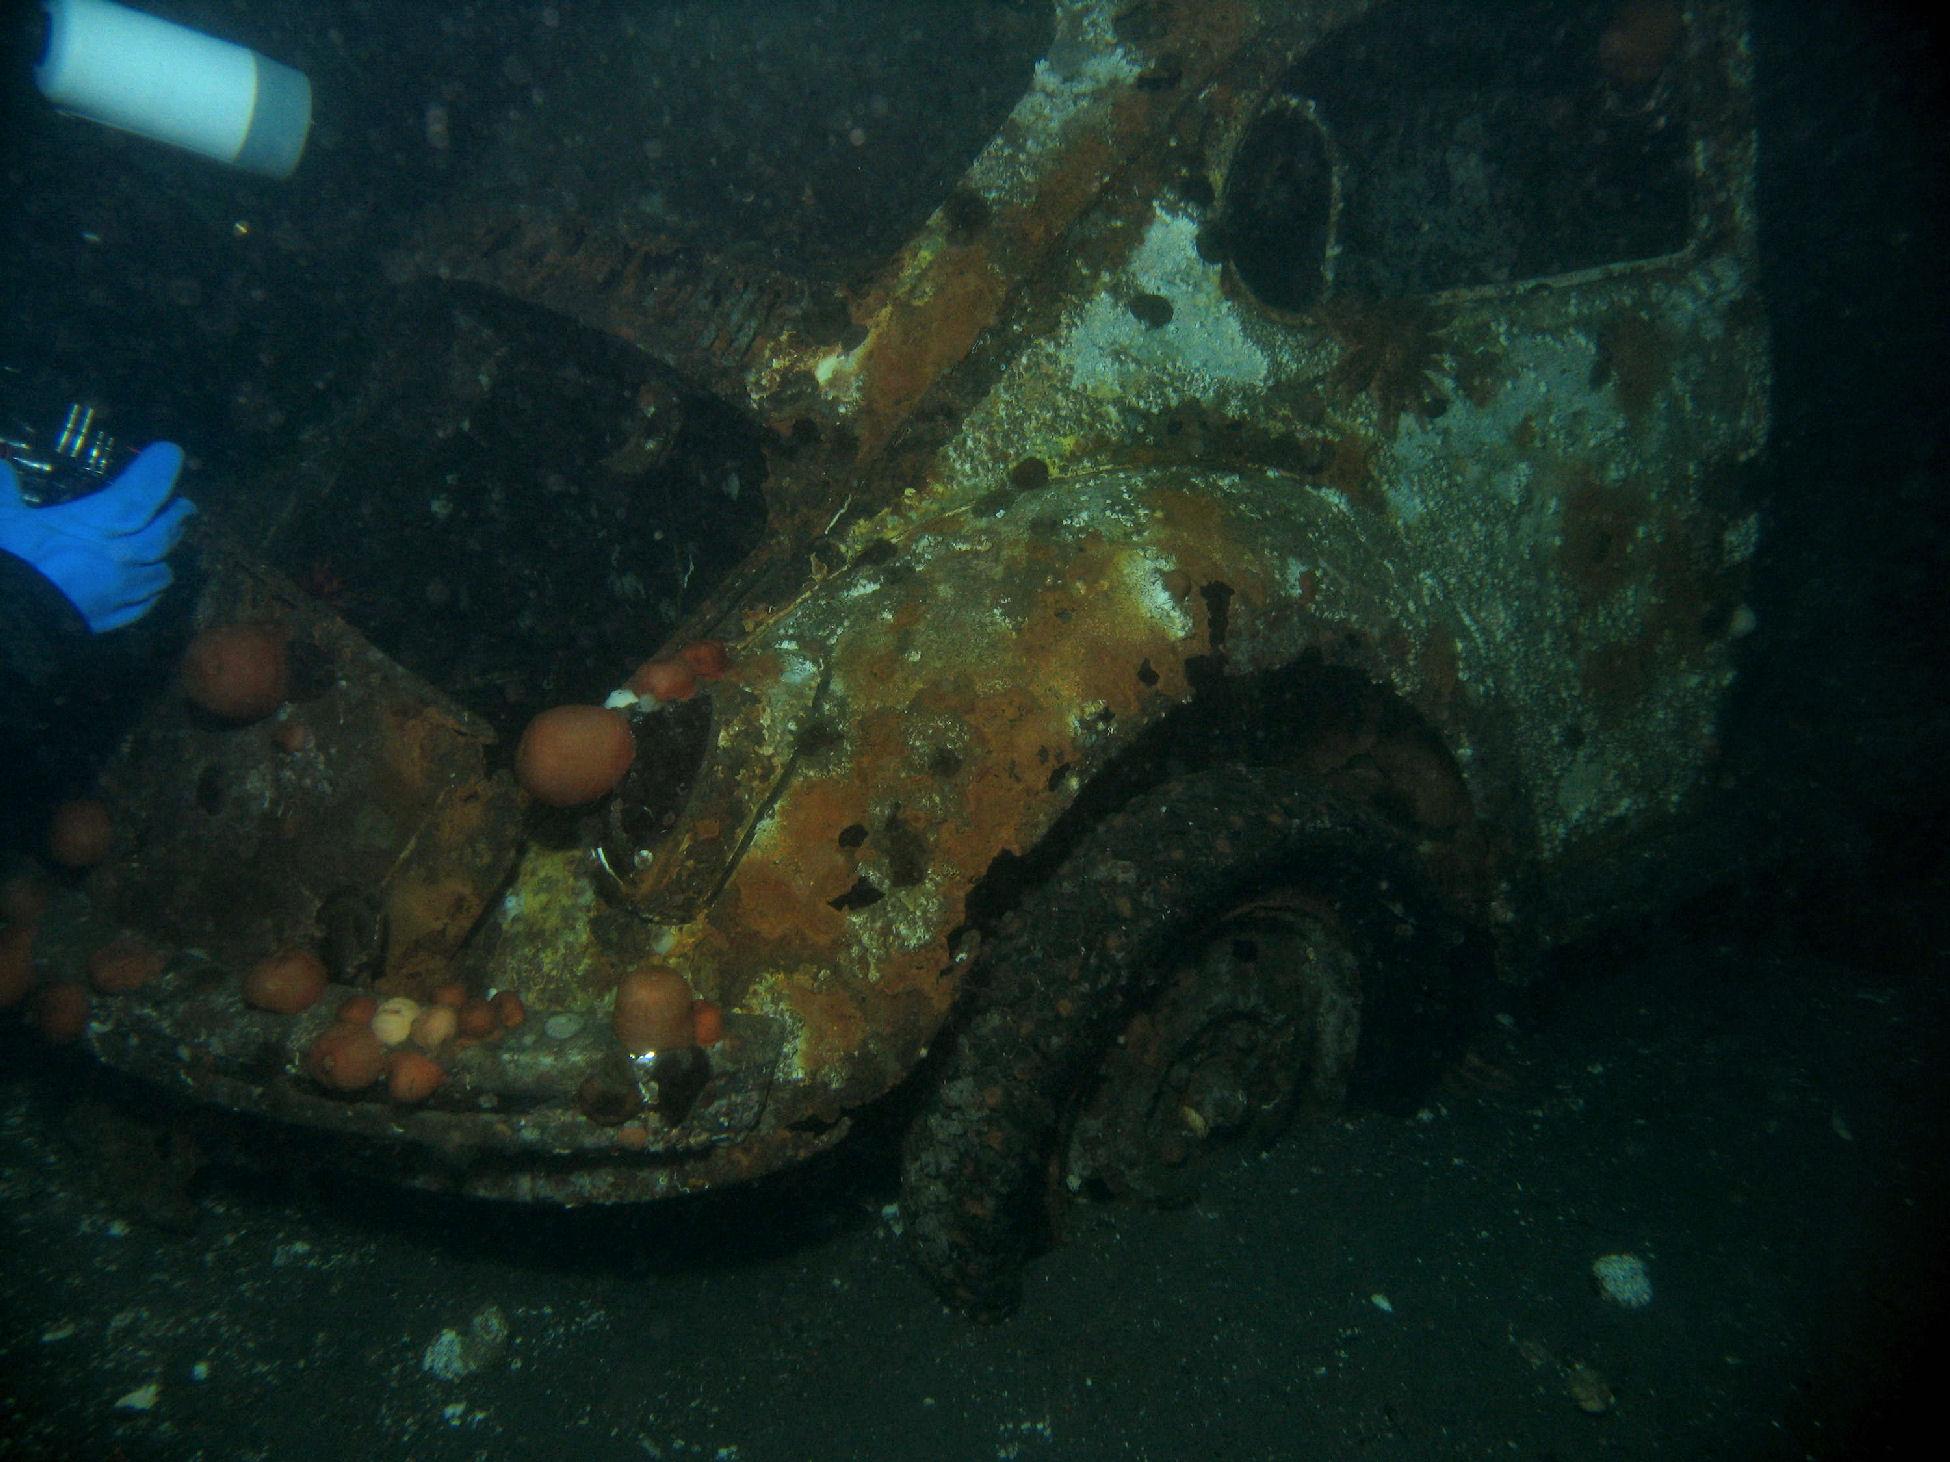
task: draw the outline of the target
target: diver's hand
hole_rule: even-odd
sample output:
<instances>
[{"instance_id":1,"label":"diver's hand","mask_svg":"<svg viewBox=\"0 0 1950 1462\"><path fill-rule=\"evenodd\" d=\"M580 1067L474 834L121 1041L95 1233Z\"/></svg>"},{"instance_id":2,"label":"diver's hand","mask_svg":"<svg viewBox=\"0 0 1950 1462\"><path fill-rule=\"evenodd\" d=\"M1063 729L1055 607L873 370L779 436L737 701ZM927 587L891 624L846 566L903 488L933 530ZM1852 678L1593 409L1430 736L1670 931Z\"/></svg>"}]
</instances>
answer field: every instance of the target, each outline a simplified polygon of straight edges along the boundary
<instances>
[{"instance_id":1,"label":"diver's hand","mask_svg":"<svg viewBox=\"0 0 1950 1462\"><path fill-rule=\"evenodd\" d=\"M147 447L112 482L90 495L55 506L31 508L22 500L13 468L0 461L0 548L31 564L72 602L92 631L98 633L128 625L146 614L174 578L164 559L176 545L195 506L183 498L170 499L184 459L180 447L163 441Z\"/></svg>"}]
</instances>

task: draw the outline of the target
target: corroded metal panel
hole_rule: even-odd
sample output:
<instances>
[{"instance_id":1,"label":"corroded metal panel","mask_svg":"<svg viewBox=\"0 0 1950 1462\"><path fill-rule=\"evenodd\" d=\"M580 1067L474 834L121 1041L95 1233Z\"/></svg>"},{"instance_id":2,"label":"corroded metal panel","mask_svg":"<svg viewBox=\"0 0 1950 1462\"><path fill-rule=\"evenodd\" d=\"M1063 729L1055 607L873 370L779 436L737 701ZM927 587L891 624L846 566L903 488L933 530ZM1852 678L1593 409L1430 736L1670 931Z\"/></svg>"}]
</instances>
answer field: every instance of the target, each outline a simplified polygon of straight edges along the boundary
<instances>
[{"instance_id":1,"label":"corroded metal panel","mask_svg":"<svg viewBox=\"0 0 1950 1462\"><path fill-rule=\"evenodd\" d=\"M281 948L317 944L339 977L389 991L422 991L443 980L511 863L519 824L512 783L486 773L484 752L493 735L475 718L391 662L324 606L224 548L209 552L210 580L197 609L199 623L259 622L273 625L288 639L292 698L272 718L238 726L205 715L174 692L160 697L103 774L104 790L128 821L130 853L97 869L89 888L104 916L175 946L194 947L237 971Z\"/></svg>"},{"instance_id":2,"label":"corroded metal panel","mask_svg":"<svg viewBox=\"0 0 1950 1462\"><path fill-rule=\"evenodd\" d=\"M666 879L691 884L703 859L724 885L698 921L670 929L662 953L716 1000L777 1015L796 1035L788 1074L808 1113L837 1112L891 1085L923 1051L958 992L968 952L952 942L970 893L1000 851L1030 851L1077 793L1118 751L1192 695L1196 661L1222 655L1235 674L1283 664L1311 651L1374 674L1411 702L1432 704L1453 687L1426 672L1433 621L1425 594L1389 572L1392 535L1364 534L1336 497L1275 473L1102 472L1007 496L919 526L889 559L837 576L751 638L732 685L714 689L727 730L718 755L753 778L739 796L767 809L748 842L651 850L633 895L653 907ZM1316 557L1339 569L1315 594L1295 588ZM725 747L771 747L773 755L729 760ZM686 815L716 823L719 809L706 797ZM1222 626L1211 589L1226 585Z\"/></svg>"},{"instance_id":3,"label":"corroded metal panel","mask_svg":"<svg viewBox=\"0 0 1950 1462\"><path fill-rule=\"evenodd\" d=\"M96 875L99 906L178 949L167 981L90 1035L111 1060L160 1070L171 1038L207 1046L200 1093L334 1131L472 1154L437 1180L481 1192L572 1201L658 1195L765 1172L836 1140L854 1109L897 1085L935 1041L979 952L980 903L1106 783L1165 781L1162 733L1238 715L1259 753L1389 811L1453 908L1514 944L1552 937L1539 887L1669 818L1707 774L1746 611L1742 578L1758 530L1732 479L1765 438L1768 362L1756 287L1748 60L1738 6L1689 8L1672 81L1648 96L1591 91L1600 127L1641 127L1679 210L1657 248L1591 261L1606 231L1574 228L1556 272L1505 276L1471 256L1467 282L1377 295L1336 286L1359 274L1347 118L1296 93L1295 68L1342 31L1377 19L1412 32L1412 12L1362 3L1273 7L1062 0L1049 53L1001 129L923 229L845 297L846 330L808 327L805 283L662 246L610 221L478 208L428 225L409 271L470 277L637 341L758 412L786 443L770 493L774 539L696 616L688 636L731 640L731 668L670 705L621 691L638 759L612 800L582 817L517 819L504 780L484 774L479 729L288 596L274 606L329 669L318 697L293 704L314 749L277 750L273 727L213 728L159 712L116 773L125 795L154 786L131 861ZM303 1074L302 1053L322 1014L285 1024L244 1011L223 980L271 946L327 938L326 923L385 933L380 984L420 990L451 969L475 988L522 991L529 1023L454 1054L447 1088L420 1110L329 1095ZM606 1016L618 980L654 961L727 1013L723 1045L652 1071L622 1053ZM1270 283L1238 236L1247 216L1305 223ZM220 614L261 613L269 589L241 578ZM1575 107L1521 112L1557 126Z\"/></svg>"}]
</instances>

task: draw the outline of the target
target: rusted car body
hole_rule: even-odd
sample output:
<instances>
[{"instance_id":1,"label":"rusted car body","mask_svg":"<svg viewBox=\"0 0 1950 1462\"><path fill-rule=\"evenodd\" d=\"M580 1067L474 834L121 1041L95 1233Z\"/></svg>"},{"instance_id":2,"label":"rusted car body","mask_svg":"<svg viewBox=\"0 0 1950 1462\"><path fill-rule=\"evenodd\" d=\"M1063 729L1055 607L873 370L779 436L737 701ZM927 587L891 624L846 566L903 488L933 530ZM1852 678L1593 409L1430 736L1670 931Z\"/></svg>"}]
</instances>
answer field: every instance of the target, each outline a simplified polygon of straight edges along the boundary
<instances>
[{"instance_id":1,"label":"rusted car body","mask_svg":"<svg viewBox=\"0 0 1950 1462\"><path fill-rule=\"evenodd\" d=\"M216 557L198 619L275 619L289 629L303 686L272 723L216 726L169 697L153 708L105 779L134 825L128 849L60 911L57 959L131 929L172 951L160 983L97 1003L87 1042L102 1059L200 1099L339 1135L347 1155L402 1181L474 1194L568 1203L656 1198L755 1177L816 1154L915 1072L949 1090L919 1118L908 1167L918 1252L948 1295L981 1311L1000 1307L1006 1256L961 1269L963 1249L1007 1249L1020 1188L1157 1192L1202 1143L1346 1090L1385 1002L1362 984L1381 943L1442 932L1415 1009L1451 1015L1486 949L1517 977L1536 952L1606 912L1602 871L1682 813L1712 765L1756 528L1737 475L1766 435L1767 347L1756 291L1749 60L1739 6L1543 6L1562 23L1468 32L1458 7L1057 0L1047 52L1005 122L922 228L834 311L790 273L641 236L624 217L573 217L537 195L459 187L399 261L402 278L507 296L631 343L762 426L772 442L765 541L691 610L676 640L724 640L733 666L686 701L625 705L639 749L618 792L580 817L527 808L488 725L243 551ZM243 1005L241 970L294 941L319 948L340 985L423 998L439 983L520 993L521 1026L445 1052L446 1084L418 1106L321 1089L302 1064L338 999L287 1017ZM654 961L725 1011L725 1038L706 1050L631 1057L608 1024L616 981Z\"/></svg>"}]
</instances>

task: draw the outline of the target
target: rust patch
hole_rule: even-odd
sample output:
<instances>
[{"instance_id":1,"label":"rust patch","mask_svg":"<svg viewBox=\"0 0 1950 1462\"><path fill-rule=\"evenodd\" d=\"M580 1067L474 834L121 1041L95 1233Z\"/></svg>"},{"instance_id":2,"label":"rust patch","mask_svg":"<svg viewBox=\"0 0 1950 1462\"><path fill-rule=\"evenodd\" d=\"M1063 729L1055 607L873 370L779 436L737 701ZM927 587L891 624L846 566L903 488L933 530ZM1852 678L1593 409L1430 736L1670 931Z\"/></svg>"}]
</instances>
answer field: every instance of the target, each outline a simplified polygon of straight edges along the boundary
<instances>
[{"instance_id":1,"label":"rust patch","mask_svg":"<svg viewBox=\"0 0 1950 1462\"><path fill-rule=\"evenodd\" d=\"M1047 708L1024 687L1004 689L986 700L982 716L970 724L970 754L966 761L968 779L963 793L964 827L981 829L977 837L955 840L962 846L946 845L940 856L957 868L964 866L958 855L969 844L988 840L992 825L1008 826L1018 822L1020 805L1034 795L1032 788L1040 788L1050 760L1053 732Z\"/></svg>"},{"instance_id":2,"label":"rust patch","mask_svg":"<svg viewBox=\"0 0 1950 1462\"><path fill-rule=\"evenodd\" d=\"M470 882L454 877L444 879L409 882L393 890L386 901L386 914L389 933L387 977L378 983L383 993L401 993L424 997L448 977L449 962L484 907L483 890Z\"/></svg>"},{"instance_id":3,"label":"rust patch","mask_svg":"<svg viewBox=\"0 0 1950 1462\"><path fill-rule=\"evenodd\" d=\"M1717 563L1718 520L1681 519L1654 510L1636 532L1629 553L1616 555L1630 563L1606 564L1599 583L1636 586L1637 634L1595 646L1584 655L1579 674L1588 695L1615 708L1646 695L1658 680L1694 666L1726 623L1739 597L1743 574ZM1623 517L1616 503L1592 516L1598 528L1585 527L1584 532L1611 532Z\"/></svg>"},{"instance_id":4,"label":"rust patch","mask_svg":"<svg viewBox=\"0 0 1950 1462\"><path fill-rule=\"evenodd\" d=\"M1586 477L1569 485L1562 496L1559 559L1564 575L1586 609L1611 598L1631 581L1635 569L1634 546L1649 509L1644 494L1633 486L1614 487Z\"/></svg>"},{"instance_id":5,"label":"rust patch","mask_svg":"<svg viewBox=\"0 0 1950 1462\"><path fill-rule=\"evenodd\" d=\"M429 789L444 780L442 761L451 748L452 730L443 722L430 716L422 706L394 705L385 708L386 721L382 752L374 768L384 775L384 784L374 790L383 801L413 802L422 799Z\"/></svg>"},{"instance_id":6,"label":"rust patch","mask_svg":"<svg viewBox=\"0 0 1950 1462\"><path fill-rule=\"evenodd\" d=\"M852 883L852 875L838 857L825 850L808 848L781 835L779 841L787 851L785 860L775 861L770 857L748 856L740 868L735 899L727 902L726 913L735 917L734 931L768 942L803 940L819 948L827 948L843 933L845 916L831 907L828 900Z\"/></svg>"},{"instance_id":7,"label":"rust patch","mask_svg":"<svg viewBox=\"0 0 1950 1462\"><path fill-rule=\"evenodd\" d=\"M1173 62L1183 86L1160 92L1139 87L1112 94L1102 119L1085 119L1050 153L1026 204L997 210L976 229L965 227L966 202L940 219L938 229L898 255L869 294L855 318L881 317L860 364L864 401L854 420L861 462L876 458L915 404L962 360L999 314L1015 282L1035 275L1060 238L1132 159L1145 155L1145 141L1177 112L1177 95L1190 93L1259 26L1255 9L1230 0L1215 4L1177 8L1160 30L1163 45L1185 47ZM917 256L923 247L938 250L922 263ZM1019 146L1041 145L1019 138Z\"/></svg>"},{"instance_id":8,"label":"rust patch","mask_svg":"<svg viewBox=\"0 0 1950 1462\"><path fill-rule=\"evenodd\" d=\"M930 948L889 959L876 984L813 977L794 979L784 985L785 998L802 1025L798 1056L804 1073L817 1080L838 1076L845 1085L838 1104L851 1105L878 1095L910 1068L945 1015L959 986L952 980L938 978L945 964L940 948Z\"/></svg>"},{"instance_id":9,"label":"rust patch","mask_svg":"<svg viewBox=\"0 0 1950 1462\"><path fill-rule=\"evenodd\" d=\"M868 394L856 422L861 461L876 455L896 426L934 383L965 356L993 319L1009 289L1008 279L996 268L987 245L975 244L956 252L953 271L939 267L929 275L923 297L891 299L861 363L861 378Z\"/></svg>"},{"instance_id":10,"label":"rust patch","mask_svg":"<svg viewBox=\"0 0 1950 1462\"><path fill-rule=\"evenodd\" d=\"M1145 505L1161 516L1176 539L1216 544L1226 541L1226 510L1212 495L1169 486L1148 488L1143 497Z\"/></svg>"},{"instance_id":11,"label":"rust patch","mask_svg":"<svg viewBox=\"0 0 1950 1462\"><path fill-rule=\"evenodd\" d=\"M861 1007L853 991L841 982L826 980L815 982L801 979L788 982L784 988L785 997L801 1029L799 1055L802 1068L810 1075L831 1069L846 1069L876 1033L868 1014Z\"/></svg>"},{"instance_id":12,"label":"rust patch","mask_svg":"<svg viewBox=\"0 0 1950 1462\"><path fill-rule=\"evenodd\" d=\"M1321 477L1323 485L1342 494L1353 507L1380 514L1385 511L1386 501L1374 471L1375 446L1365 435L1349 430L1332 439L1328 463Z\"/></svg>"},{"instance_id":13,"label":"rust patch","mask_svg":"<svg viewBox=\"0 0 1950 1462\"><path fill-rule=\"evenodd\" d=\"M1622 410L1634 423L1641 422L1667 385L1671 375L1672 343L1656 323L1642 314L1621 314L1601 323L1596 334L1596 355L1588 382L1594 390L1609 384Z\"/></svg>"},{"instance_id":14,"label":"rust patch","mask_svg":"<svg viewBox=\"0 0 1950 1462\"><path fill-rule=\"evenodd\" d=\"M1052 584L1036 596L1031 616L1018 642L1019 661L1026 684L1049 688L1053 702L1127 719L1162 697L1177 698L1186 691L1182 656L1201 642L1195 636L1184 645L1167 638L1164 628L1134 610L1127 584L1129 577L1153 572L1134 551L1093 542L1072 558L1071 579ZM1158 680L1150 687L1122 669L1148 658ZM1183 581L1166 581L1174 597Z\"/></svg>"},{"instance_id":15,"label":"rust patch","mask_svg":"<svg viewBox=\"0 0 1950 1462\"><path fill-rule=\"evenodd\" d=\"M1718 544L1725 527L1717 521L1689 520L1665 524L1647 555L1654 593L1647 615L1648 624L1663 635L1686 659L1694 658L1725 625L1744 590L1745 572L1719 562Z\"/></svg>"},{"instance_id":16,"label":"rust patch","mask_svg":"<svg viewBox=\"0 0 1950 1462\"><path fill-rule=\"evenodd\" d=\"M870 791L858 777L802 778L788 795L790 806L782 805L778 813L781 830L791 829L786 839L796 845L818 845L834 854L830 863L821 863L817 870L838 883L827 892L835 892L852 878L852 860L844 856L846 845L839 835L846 827L866 819L869 809L865 800Z\"/></svg>"}]
</instances>

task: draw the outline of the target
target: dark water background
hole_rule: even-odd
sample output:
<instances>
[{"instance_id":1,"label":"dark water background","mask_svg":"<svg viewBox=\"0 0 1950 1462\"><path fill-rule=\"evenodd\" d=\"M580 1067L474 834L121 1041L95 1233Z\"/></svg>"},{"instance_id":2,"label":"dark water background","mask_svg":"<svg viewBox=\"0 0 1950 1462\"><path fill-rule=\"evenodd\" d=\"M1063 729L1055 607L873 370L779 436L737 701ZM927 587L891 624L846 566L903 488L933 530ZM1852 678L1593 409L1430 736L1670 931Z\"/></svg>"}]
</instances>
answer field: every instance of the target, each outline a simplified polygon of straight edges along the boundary
<instances>
[{"instance_id":1,"label":"dark water background","mask_svg":"<svg viewBox=\"0 0 1950 1462\"><path fill-rule=\"evenodd\" d=\"M882 1210L894 1194L885 1134L759 1191L644 1213L555 1215L417 1200L340 1183L205 1172L185 1196L165 1151L133 1150L91 1072L0 1029L0 1457L547 1458L1837 1457L1878 1455L1898 1416L1925 1412L1945 1278L1946 900L1950 494L1945 453L1946 116L1936 29L1894 6L1758 4L1765 288L1777 335L1775 432L1761 475L1767 515L1752 636L1726 735L1728 780L1754 848L1742 871L1664 917L1567 952L1544 985L1504 999L1461 1076L1413 1123L1355 1114L1217 1171L1196 1206L1170 1214L1088 1209L1032 1275L1022 1315L984 1330L944 1314L910 1273ZM154 8L304 65L321 93L357 103L322 115L314 153L292 185L246 181L47 114L11 53L0 94L0 366L28 410L84 394L113 402L126 435L189 442L207 511L247 513L252 473L330 413L386 298L381 258L428 189L489 145L494 119L562 76L584 7L205 2ZM937 43L951 6L731 4L642 7L665 22L681 10L702 68L665 123L672 141L768 139L723 207L764 248L809 251L836 279L907 232L936 180L868 159L844 174L788 140L847 121L874 95L949 152L958 127L980 141L1036 33L995 6L992 51ZM510 1330L501 1359L458 1382L423 1368L426 1346L492 1305ZM1593 1293L1590 1261L1623 1250L1647 1260L1656 1300L1624 1312ZM1601 1417L1572 1403L1580 1366L1605 1377L1617 1402ZM764 173L814 178L817 209L793 211ZM448 107L449 147L426 145L429 101ZM147 1410L115 1403L153 1384Z\"/></svg>"}]
</instances>

